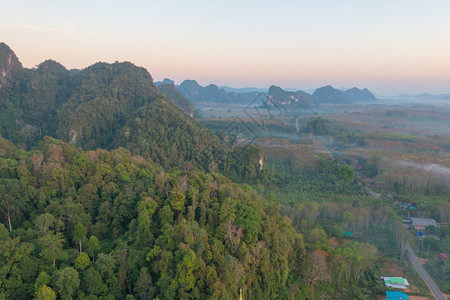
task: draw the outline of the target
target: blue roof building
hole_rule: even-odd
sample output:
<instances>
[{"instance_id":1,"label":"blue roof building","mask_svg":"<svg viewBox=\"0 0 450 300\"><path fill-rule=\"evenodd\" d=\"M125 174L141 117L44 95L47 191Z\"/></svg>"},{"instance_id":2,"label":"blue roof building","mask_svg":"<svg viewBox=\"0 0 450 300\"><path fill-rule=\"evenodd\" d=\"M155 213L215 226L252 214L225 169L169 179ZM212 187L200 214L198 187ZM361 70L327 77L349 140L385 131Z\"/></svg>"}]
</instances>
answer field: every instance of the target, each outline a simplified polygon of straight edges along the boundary
<instances>
[{"instance_id":1,"label":"blue roof building","mask_svg":"<svg viewBox=\"0 0 450 300\"><path fill-rule=\"evenodd\" d=\"M409 298L405 293L398 291L386 291L386 299L389 300L409 300Z\"/></svg>"}]
</instances>

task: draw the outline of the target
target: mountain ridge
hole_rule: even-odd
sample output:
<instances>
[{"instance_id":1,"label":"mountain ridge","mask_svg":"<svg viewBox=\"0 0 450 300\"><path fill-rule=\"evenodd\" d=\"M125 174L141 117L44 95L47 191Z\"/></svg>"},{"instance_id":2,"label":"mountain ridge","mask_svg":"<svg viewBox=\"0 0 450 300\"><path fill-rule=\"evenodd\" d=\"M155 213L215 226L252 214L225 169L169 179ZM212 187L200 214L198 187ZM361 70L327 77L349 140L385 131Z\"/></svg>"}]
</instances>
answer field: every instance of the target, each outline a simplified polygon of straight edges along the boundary
<instances>
[{"instance_id":1,"label":"mountain ridge","mask_svg":"<svg viewBox=\"0 0 450 300\"><path fill-rule=\"evenodd\" d=\"M305 108L324 103L333 103L337 104L367 102L376 102L378 99L366 88L360 89L355 87L345 90L339 90L329 85L315 89L313 93L311 94L301 90L286 89L273 85L267 89L249 88L235 88L224 86L220 87L214 84L210 84L206 86L201 86L196 80L188 79L180 83L180 85L174 85L181 93L195 105L200 102L233 103L241 103L239 104L249 103L262 93L267 93L267 97L271 97L270 101L274 101L282 105L293 109L300 108ZM173 80L167 79L163 79L173 84ZM158 83L163 85L163 82Z\"/></svg>"},{"instance_id":2,"label":"mountain ridge","mask_svg":"<svg viewBox=\"0 0 450 300\"><path fill-rule=\"evenodd\" d=\"M238 181L242 173L233 171L237 165L235 151L222 145L222 141L191 116L195 113L193 106L177 91L170 87L165 95L159 91L148 71L129 62L97 63L80 70L69 70L54 60L47 60L33 69L22 68L9 77L0 90L0 135L25 149L34 147L46 136L51 136L87 150L94 150L98 148L109 150L125 147L133 153L153 160L165 168L179 167L183 168L189 164L208 171L222 171L229 170L228 175ZM260 168L261 150L253 149L248 153L255 158L249 158L240 168L248 166L250 169L246 176L259 176ZM218 87L210 86L214 90Z\"/></svg>"},{"instance_id":3,"label":"mountain ridge","mask_svg":"<svg viewBox=\"0 0 450 300\"><path fill-rule=\"evenodd\" d=\"M317 104L315 97L303 91L299 90L295 92L286 91L279 87L274 85L269 88L268 97L268 103L269 105L274 102L281 106L288 107L293 109L300 108L308 108Z\"/></svg>"}]
</instances>

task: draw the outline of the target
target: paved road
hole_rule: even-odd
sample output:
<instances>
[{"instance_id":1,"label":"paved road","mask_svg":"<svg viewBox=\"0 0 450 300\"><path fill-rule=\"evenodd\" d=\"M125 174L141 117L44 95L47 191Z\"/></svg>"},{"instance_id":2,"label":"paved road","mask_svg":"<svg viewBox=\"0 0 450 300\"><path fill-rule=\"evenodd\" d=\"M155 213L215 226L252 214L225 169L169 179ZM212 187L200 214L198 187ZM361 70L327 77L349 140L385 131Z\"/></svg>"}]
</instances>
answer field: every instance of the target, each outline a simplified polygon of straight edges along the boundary
<instances>
[{"instance_id":1,"label":"paved road","mask_svg":"<svg viewBox=\"0 0 450 300\"><path fill-rule=\"evenodd\" d=\"M381 197L379 196L372 190L366 187L365 188L375 199L379 199Z\"/></svg>"},{"instance_id":2,"label":"paved road","mask_svg":"<svg viewBox=\"0 0 450 300\"><path fill-rule=\"evenodd\" d=\"M420 263L417 257L412 249L408 243L406 247L406 252L407 250L408 257L411 263L415 268L418 272L432 293L435 298L435 299L440 300L448 300L447 299L440 290L426 271Z\"/></svg>"},{"instance_id":3,"label":"paved road","mask_svg":"<svg viewBox=\"0 0 450 300\"><path fill-rule=\"evenodd\" d=\"M417 257L408 242L406 249L408 257L411 263L418 272L421 277L428 287L433 295L435 299L440 300L447 300L447 299L440 290L426 271L420 263ZM366 187L365 189L376 199L380 198L375 192L370 189Z\"/></svg>"}]
</instances>

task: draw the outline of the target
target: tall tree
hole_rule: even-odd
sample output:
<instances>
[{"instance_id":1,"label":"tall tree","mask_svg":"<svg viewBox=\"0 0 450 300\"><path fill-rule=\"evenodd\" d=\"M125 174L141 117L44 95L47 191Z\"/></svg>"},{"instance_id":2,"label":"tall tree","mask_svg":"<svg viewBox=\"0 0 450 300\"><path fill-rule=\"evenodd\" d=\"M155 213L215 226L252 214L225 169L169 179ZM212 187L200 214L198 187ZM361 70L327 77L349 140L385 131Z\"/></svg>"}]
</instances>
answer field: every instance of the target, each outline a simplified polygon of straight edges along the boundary
<instances>
[{"instance_id":1,"label":"tall tree","mask_svg":"<svg viewBox=\"0 0 450 300\"><path fill-rule=\"evenodd\" d=\"M68 299L72 299L74 294L79 287L80 283L79 275L77 271L71 267L66 267L63 269L58 271L55 284L58 289L59 293L64 300Z\"/></svg>"},{"instance_id":2,"label":"tall tree","mask_svg":"<svg viewBox=\"0 0 450 300\"><path fill-rule=\"evenodd\" d=\"M54 267L56 264L56 260L65 260L68 256L67 252L63 249L63 245L64 241L63 234L59 232L55 233L49 231L47 234L39 238L38 241L42 248L40 255L46 260L51 261Z\"/></svg>"},{"instance_id":3,"label":"tall tree","mask_svg":"<svg viewBox=\"0 0 450 300\"><path fill-rule=\"evenodd\" d=\"M86 237L87 231L84 225L80 222L78 222L75 227L73 233L73 239L78 243L80 254L82 251L82 241L87 238Z\"/></svg>"},{"instance_id":4,"label":"tall tree","mask_svg":"<svg viewBox=\"0 0 450 300\"><path fill-rule=\"evenodd\" d=\"M142 247L147 247L151 246L151 242L153 239L153 235L150 229L152 217L157 207L157 203L149 197L145 197L145 199L138 204L138 212L137 223L138 221L137 229L136 244Z\"/></svg>"},{"instance_id":5,"label":"tall tree","mask_svg":"<svg viewBox=\"0 0 450 300\"><path fill-rule=\"evenodd\" d=\"M51 288L44 284L39 289L36 294L36 300L54 300L56 299L56 295L55 293Z\"/></svg>"},{"instance_id":6,"label":"tall tree","mask_svg":"<svg viewBox=\"0 0 450 300\"><path fill-rule=\"evenodd\" d=\"M100 245L99 241L96 236L92 235L91 235L89 240L87 243L87 251L89 256L91 256L93 261L95 262L95 254L100 251L101 248Z\"/></svg>"},{"instance_id":7,"label":"tall tree","mask_svg":"<svg viewBox=\"0 0 450 300\"><path fill-rule=\"evenodd\" d=\"M49 213L45 213L35 218L34 221L36 234L39 236L45 236L47 233L53 226L55 219L53 215Z\"/></svg>"},{"instance_id":8,"label":"tall tree","mask_svg":"<svg viewBox=\"0 0 450 300\"><path fill-rule=\"evenodd\" d=\"M136 284L135 289L134 289L138 296L141 300L147 300L149 296L149 291L151 287L152 280L147 268L143 267L140 272L140 274L137 280Z\"/></svg>"},{"instance_id":9,"label":"tall tree","mask_svg":"<svg viewBox=\"0 0 450 300\"><path fill-rule=\"evenodd\" d=\"M0 211L4 214L6 219L7 219L9 231L12 232L12 224L11 219L14 214L19 214L21 210L23 210L28 202L29 201L28 188L26 184L16 179L10 179L0 178Z\"/></svg>"},{"instance_id":10,"label":"tall tree","mask_svg":"<svg viewBox=\"0 0 450 300\"><path fill-rule=\"evenodd\" d=\"M102 287L103 284L101 276L98 271L96 271L92 266L85 271L83 275L82 286L87 293L91 295L99 295L102 293L103 285Z\"/></svg>"}]
</instances>

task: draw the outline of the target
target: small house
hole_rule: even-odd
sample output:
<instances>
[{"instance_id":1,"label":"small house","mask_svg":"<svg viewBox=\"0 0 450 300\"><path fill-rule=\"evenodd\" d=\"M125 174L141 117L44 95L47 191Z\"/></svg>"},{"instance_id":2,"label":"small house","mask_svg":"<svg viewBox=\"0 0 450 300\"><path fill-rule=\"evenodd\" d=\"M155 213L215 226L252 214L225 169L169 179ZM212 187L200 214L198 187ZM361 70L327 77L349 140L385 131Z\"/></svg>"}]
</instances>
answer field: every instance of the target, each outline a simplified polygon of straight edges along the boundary
<instances>
[{"instance_id":1,"label":"small house","mask_svg":"<svg viewBox=\"0 0 450 300\"><path fill-rule=\"evenodd\" d=\"M417 230L425 230L427 226L433 226L437 228L438 228L437 224L436 224L435 220L434 220L430 218L415 218L411 217L412 225L413 228Z\"/></svg>"},{"instance_id":2,"label":"small house","mask_svg":"<svg viewBox=\"0 0 450 300\"><path fill-rule=\"evenodd\" d=\"M400 277L383 277L385 284L388 287L396 288L401 289L405 289L409 287L409 283L407 280L407 279Z\"/></svg>"}]
</instances>

